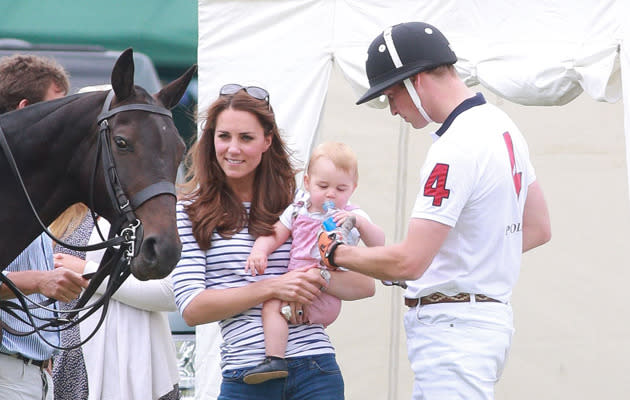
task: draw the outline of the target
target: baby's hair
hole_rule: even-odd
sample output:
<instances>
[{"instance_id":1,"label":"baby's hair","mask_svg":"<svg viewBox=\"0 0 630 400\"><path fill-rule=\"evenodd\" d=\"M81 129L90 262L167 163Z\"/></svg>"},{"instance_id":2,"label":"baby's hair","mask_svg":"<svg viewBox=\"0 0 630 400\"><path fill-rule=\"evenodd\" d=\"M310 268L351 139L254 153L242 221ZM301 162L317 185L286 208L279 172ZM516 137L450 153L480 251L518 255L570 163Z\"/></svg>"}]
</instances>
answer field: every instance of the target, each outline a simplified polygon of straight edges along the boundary
<instances>
[{"instance_id":1,"label":"baby's hair","mask_svg":"<svg viewBox=\"0 0 630 400\"><path fill-rule=\"evenodd\" d=\"M358 183L358 163L356 155L352 149L346 144L339 142L325 142L315 147L311 154L307 169L307 175L311 172L311 167L319 158L326 158L332 161L335 167L353 176L355 185Z\"/></svg>"}]
</instances>

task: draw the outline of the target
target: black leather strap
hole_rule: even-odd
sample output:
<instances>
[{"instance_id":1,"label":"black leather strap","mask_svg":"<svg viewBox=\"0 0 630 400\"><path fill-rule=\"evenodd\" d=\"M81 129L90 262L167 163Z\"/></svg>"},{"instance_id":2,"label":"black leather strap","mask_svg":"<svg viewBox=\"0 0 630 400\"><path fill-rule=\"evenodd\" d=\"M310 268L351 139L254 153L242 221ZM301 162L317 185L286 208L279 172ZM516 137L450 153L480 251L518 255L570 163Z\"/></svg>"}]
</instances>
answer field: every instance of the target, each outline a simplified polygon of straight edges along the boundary
<instances>
[{"instance_id":1,"label":"black leather strap","mask_svg":"<svg viewBox=\"0 0 630 400\"><path fill-rule=\"evenodd\" d=\"M131 204L134 209L138 208L141 205L148 200L156 196L163 194L170 194L176 197L176 191L175 186L173 183L166 181L162 181L153 184L145 188L136 194L131 200Z\"/></svg>"}]
</instances>

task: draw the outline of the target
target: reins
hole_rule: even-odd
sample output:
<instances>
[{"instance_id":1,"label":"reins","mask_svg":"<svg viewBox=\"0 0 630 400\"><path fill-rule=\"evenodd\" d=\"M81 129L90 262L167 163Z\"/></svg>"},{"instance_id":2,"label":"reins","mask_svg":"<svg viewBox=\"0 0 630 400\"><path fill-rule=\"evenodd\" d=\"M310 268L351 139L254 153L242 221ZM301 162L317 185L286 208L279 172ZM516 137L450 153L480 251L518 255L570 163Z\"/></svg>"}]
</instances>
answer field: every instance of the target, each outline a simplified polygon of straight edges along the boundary
<instances>
[{"instance_id":1,"label":"reins","mask_svg":"<svg viewBox=\"0 0 630 400\"><path fill-rule=\"evenodd\" d=\"M94 335L104 320L109 299L131 273L130 266L134 257L138 255L144 235L142 223L136 216L134 210L153 197L164 194L176 196L175 187L172 182L160 181L147 186L130 198L126 194L119 179L111 147L109 118L119 113L127 111L142 111L172 117L171 111L163 107L150 104L128 104L109 109L114 96L114 91L110 90L103 104L102 109L97 118L99 129L96 148L97 152L90 180L89 207L96 222L96 216L93 210L94 198L94 188L99 161L102 166L106 188L113 207L118 213L118 217L112 221L108 239L104 240L97 223L95 227L104 242L87 246L78 246L66 243L53 235L42 221L29 195L1 126L0 127L0 145L37 221L48 236L62 246L77 251L91 251L107 248L96 273L83 276L91 281L79 299L76 307L71 310L61 310L46 307L55 301L49 300L41 304L35 304L22 293L4 274L0 273L0 279L15 295L20 306L10 301L0 301L0 308L15 318L32 327L31 331L19 332L0 321L0 328L12 334L19 336L29 335L35 332L50 346L60 349L72 349L80 346ZM40 331L59 331L71 328L91 315L100 307L104 307L100 319L94 331L82 343L69 347L61 347L51 344L42 336ZM29 310L33 308L39 308L66 315L66 317L42 318L33 315ZM95 303L85 306L102 282L110 275L105 292ZM16 314L14 310L22 310L26 315L27 320ZM39 326L35 323L35 319L46 322ZM77 319L79 311L88 311L83 315ZM113 251L117 245L119 250Z\"/></svg>"}]
</instances>

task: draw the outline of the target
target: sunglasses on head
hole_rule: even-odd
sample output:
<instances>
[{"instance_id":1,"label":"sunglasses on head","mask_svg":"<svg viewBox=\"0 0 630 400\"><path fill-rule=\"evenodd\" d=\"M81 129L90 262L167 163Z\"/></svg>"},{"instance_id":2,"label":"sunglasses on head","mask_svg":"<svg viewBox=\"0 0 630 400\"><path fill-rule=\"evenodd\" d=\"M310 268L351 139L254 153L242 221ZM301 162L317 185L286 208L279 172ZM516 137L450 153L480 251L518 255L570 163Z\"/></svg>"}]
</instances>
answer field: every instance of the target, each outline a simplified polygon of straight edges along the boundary
<instances>
[{"instance_id":1,"label":"sunglasses on head","mask_svg":"<svg viewBox=\"0 0 630 400\"><path fill-rule=\"evenodd\" d=\"M256 99L260 100L264 100L269 106L269 93L265 89L255 86L243 86L239 84L225 84L220 90L220 95L232 95L240 91L240 90L244 90L247 94Z\"/></svg>"}]
</instances>

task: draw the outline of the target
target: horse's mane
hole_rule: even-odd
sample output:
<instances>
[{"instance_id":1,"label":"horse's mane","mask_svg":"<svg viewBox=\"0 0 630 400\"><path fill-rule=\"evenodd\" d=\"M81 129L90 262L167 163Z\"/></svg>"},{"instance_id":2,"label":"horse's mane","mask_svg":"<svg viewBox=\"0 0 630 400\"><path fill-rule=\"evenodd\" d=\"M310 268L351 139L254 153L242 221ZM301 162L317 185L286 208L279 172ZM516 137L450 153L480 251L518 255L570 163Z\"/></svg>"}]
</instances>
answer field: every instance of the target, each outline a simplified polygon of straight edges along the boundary
<instances>
[{"instance_id":1,"label":"horse's mane","mask_svg":"<svg viewBox=\"0 0 630 400\"><path fill-rule=\"evenodd\" d=\"M103 92L87 92L68 96L55 100L40 102L33 104L21 109L11 111L0 115L0 126L7 131L12 131L15 129L23 128L43 119L46 116L54 112L58 109L89 96L103 95Z\"/></svg>"}]
</instances>

